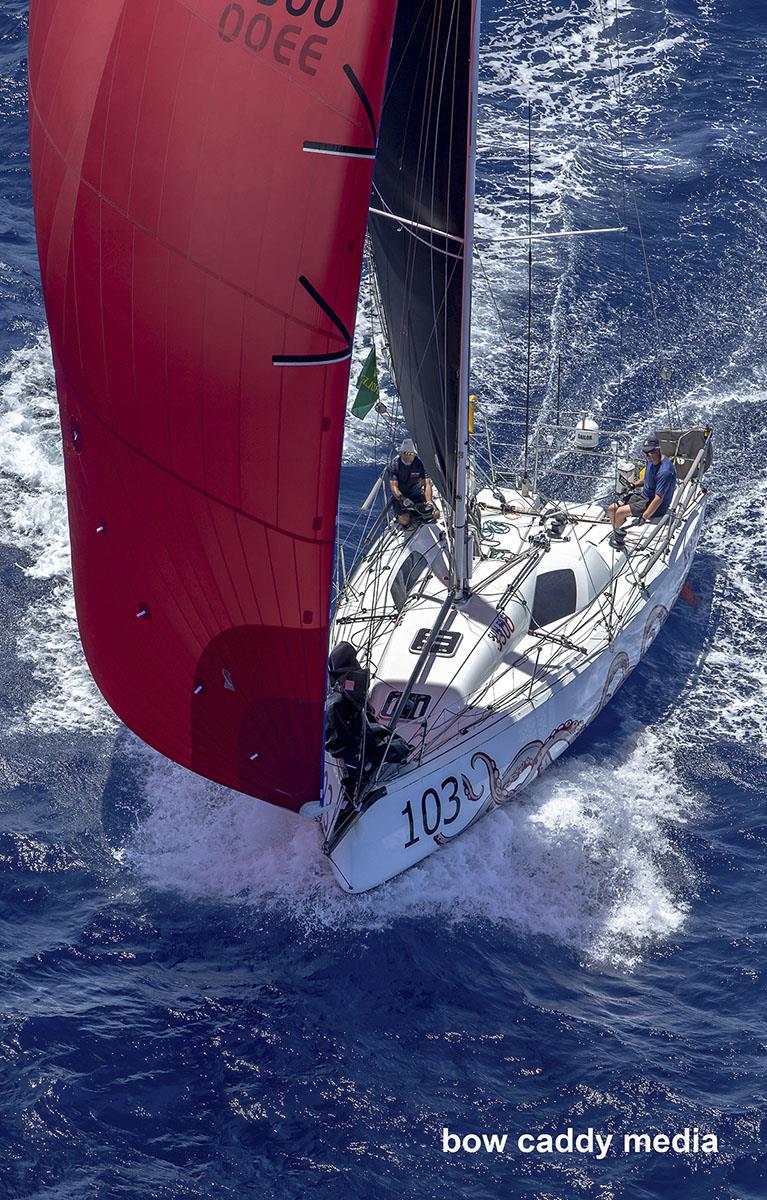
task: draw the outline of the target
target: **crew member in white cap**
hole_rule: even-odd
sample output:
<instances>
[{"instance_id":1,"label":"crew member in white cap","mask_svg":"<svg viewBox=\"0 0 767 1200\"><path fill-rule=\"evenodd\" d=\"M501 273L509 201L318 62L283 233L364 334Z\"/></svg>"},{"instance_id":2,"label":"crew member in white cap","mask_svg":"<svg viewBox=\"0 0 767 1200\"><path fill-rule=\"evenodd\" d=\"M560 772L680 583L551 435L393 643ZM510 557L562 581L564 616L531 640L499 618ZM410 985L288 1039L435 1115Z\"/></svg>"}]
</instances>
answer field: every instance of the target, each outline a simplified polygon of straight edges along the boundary
<instances>
[{"instance_id":1,"label":"crew member in white cap","mask_svg":"<svg viewBox=\"0 0 767 1200\"><path fill-rule=\"evenodd\" d=\"M424 464L417 455L415 444L411 438L405 438L400 445L398 457L393 461L389 470L391 491L394 498L394 509L397 521L404 526L410 525L413 513L418 513L419 507L425 504L431 505L433 494L432 481L426 474Z\"/></svg>"}]
</instances>

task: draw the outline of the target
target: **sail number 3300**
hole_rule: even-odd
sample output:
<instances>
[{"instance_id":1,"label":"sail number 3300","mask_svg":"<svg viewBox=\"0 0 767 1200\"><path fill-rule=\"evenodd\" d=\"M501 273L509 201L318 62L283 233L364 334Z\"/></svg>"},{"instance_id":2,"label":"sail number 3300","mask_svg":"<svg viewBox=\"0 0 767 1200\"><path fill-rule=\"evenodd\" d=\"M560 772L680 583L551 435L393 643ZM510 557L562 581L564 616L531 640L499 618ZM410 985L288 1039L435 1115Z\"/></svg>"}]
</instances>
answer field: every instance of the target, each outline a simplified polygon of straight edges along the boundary
<instances>
[{"instance_id":1,"label":"sail number 3300","mask_svg":"<svg viewBox=\"0 0 767 1200\"><path fill-rule=\"evenodd\" d=\"M408 801L401 813L408 819L408 839L405 844L405 850L418 842L422 834L431 837L436 833L440 826L449 826L458 819L461 809L461 800L459 792L459 782L454 776L450 776L441 782L440 789L428 788L422 795L420 805L414 809L413 802Z\"/></svg>"},{"instance_id":2,"label":"sail number 3300","mask_svg":"<svg viewBox=\"0 0 767 1200\"><path fill-rule=\"evenodd\" d=\"M224 42L242 42L247 49L257 54L267 52L278 65L297 66L304 74L315 75L328 39L320 34L312 33L305 37L302 24L281 24L280 17L257 10L249 12L243 4L229 3L222 12L219 23L219 35ZM311 18L316 26L324 30L333 28L343 11L344 0L282 0L280 8L284 7L290 18ZM256 0L261 7L273 8L279 0Z\"/></svg>"}]
</instances>

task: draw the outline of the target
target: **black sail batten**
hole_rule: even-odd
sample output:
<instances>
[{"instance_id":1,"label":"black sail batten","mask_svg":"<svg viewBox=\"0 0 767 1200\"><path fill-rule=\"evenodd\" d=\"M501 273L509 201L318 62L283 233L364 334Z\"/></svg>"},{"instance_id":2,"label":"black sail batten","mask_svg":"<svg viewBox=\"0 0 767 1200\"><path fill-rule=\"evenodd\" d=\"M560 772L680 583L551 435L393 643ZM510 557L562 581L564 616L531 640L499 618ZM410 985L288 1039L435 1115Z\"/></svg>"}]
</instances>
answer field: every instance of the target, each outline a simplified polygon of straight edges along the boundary
<instances>
[{"instance_id":1,"label":"black sail batten","mask_svg":"<svg viewBox=\"0 0 767 1200\"><path fill-rule=\"evenodd\" d=\"M463 328L463 246L466 205L472 13L470 0L399 0L377 152L372 202L369 222L375 270L387 328L393 369L407 424L434 482L451 505L454 501L458 428L461 344Z\"/></svg>"}]
</instances>

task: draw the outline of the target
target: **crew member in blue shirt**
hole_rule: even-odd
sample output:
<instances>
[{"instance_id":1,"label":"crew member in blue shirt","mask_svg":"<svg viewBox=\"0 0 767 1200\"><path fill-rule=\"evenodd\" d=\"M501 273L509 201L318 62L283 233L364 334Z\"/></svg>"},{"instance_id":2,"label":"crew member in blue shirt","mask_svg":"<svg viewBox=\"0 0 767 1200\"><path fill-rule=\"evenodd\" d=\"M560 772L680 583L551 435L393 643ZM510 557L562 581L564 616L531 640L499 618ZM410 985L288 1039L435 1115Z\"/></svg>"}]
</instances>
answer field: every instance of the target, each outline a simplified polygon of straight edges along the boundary
<instances>
[{"instance_id":1,"label":"crew member in blue shirt","mask_svg":"<svg viewBox=\"0 0 767 1200\"><path fill-rule=\"evenodd\" d=\"M421 506L432 503L433 491L431 479L427 476L424 464L417 455L415 444L409 437L401 442L398 458L394 460L389 470L391 491L394 498L394 509L397 521L404 526L410 525L412 514Z\"/></svg>"},{"instance_id":2,"label":"crew member in blue shirt","mask_svg":"<svg viewBox=\"0 0 767 1200\"><path fill-rule=\"evenodd\" d=\"M628 498L628 502L609 506L608 511L614 531L618 531L630 515L639 519L643 522L660 519L668 511L677 483L676 469L672 461L663 454L658 439L653 435L644 440L643 451L647 461L641 493L637 489ZM616 533L612 535L611 541L615 538L621 545L624 535ZM637 488L640 481L636 481Z\"/></svg>"}]
</instances>

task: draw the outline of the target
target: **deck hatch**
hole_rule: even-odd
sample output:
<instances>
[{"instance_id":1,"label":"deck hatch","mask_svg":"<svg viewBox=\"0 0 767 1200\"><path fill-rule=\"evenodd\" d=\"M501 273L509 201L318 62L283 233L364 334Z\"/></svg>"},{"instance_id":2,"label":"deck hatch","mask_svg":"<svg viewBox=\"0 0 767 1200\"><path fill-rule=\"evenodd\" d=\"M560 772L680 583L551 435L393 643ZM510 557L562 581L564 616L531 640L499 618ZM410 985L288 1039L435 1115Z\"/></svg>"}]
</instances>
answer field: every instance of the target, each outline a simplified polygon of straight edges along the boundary
<instances>
[{"instance_id":1,"label":"deck hatch","mask_svg":"<svg viewBox=\"0 0 767 1200\"><path fill-rule=\"evenodd\" d=\"M577 609L577 592L575 572L568 568L548 571L538 575L536 583L531 620L531 628L548 625L575 613Z\"/></svg>"}]
</instances>

